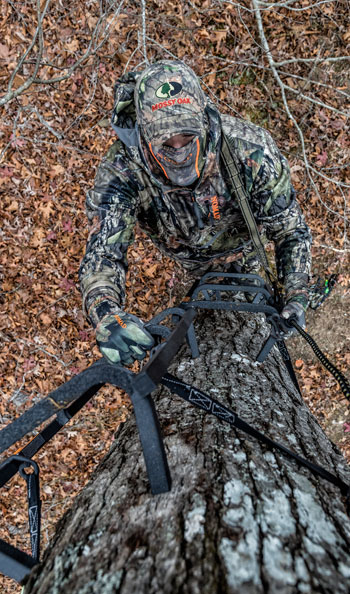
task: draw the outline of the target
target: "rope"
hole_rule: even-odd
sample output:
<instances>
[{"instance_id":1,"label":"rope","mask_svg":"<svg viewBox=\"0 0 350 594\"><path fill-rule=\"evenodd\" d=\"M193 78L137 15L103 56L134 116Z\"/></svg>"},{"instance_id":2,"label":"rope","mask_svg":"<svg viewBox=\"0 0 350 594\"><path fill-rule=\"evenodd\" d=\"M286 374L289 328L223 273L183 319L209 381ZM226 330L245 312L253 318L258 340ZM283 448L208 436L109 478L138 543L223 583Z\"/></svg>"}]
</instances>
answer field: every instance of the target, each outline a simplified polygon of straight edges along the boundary
<instances>
[{"instance_id":1,"label":"rope","mask_svg":"<svg viewBox=\"0 0 350 594\"><path fill-rule=\"evenodd\" d=\"M289 324L294 327L309 344L318 358L326 369L333 375L339 384L342 391L346 398L350 401L350 385L347 379L339 369L333 364L329 360L324 354L319 347L313 338L299 326L295 320L290 320Z\"/></svg>"}]
</instances>

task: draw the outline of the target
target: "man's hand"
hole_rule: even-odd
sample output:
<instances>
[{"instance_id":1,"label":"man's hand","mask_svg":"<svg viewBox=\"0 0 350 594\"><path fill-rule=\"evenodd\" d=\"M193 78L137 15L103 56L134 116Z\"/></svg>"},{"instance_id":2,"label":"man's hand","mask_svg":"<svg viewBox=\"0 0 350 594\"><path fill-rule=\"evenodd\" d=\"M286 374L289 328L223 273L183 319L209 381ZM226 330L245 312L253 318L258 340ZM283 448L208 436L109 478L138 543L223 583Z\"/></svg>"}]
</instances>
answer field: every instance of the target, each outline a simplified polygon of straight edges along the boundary
<instances>
[{"instance_id":1,"label":"man's hand","mask_svg":"<svg viewBox=\"0 0 350 594\"><path fill-rule=\"evenodd\" d=\"M285 305L281 313L281 317L289 321L293 319L297 322L298 325L305 329L306 325L305 318L305 312L303 307L300 302L295 301L291 301L286 305ZM286 331L285 338L289 338L292 334L296 332L296 329L286 324Z\"/></svg>"},{"instance_id":2,"label":"man's hand","mask_svg":"<svg viewBox=\"0 0 350 594\"><path fill-rule=\"evenodd\" d=\"M116 310L105 315L96 327L96 341L101 353L109 362L114 364L119 363L123 365L130 365L136 360L142 360L145 356L147 351L151 349L154 345L153 337L145 329L143 323L136 316L127 313L121 310Z\"/></svg>"}]
</instances>

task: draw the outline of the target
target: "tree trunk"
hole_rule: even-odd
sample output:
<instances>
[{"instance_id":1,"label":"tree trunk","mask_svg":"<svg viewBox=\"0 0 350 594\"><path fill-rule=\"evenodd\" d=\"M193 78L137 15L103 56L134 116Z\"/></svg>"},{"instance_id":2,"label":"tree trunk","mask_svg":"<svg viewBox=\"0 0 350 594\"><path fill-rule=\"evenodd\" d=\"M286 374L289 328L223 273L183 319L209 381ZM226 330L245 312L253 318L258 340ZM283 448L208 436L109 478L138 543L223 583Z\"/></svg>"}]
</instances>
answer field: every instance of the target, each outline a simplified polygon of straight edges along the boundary
<instances>
[{"instance_id":1,"label":"tree trunk","mask_svg":"<svg viewBox=\"0 0 350 594\"><path fill-rule=\"evenodd\" d=\"M114 445L70 510L58 525L55 537L40 566L32 575L24 590L24 594L142 594L165 593L212 594L216 593L245 594L348 593L350 589L350 524L344 501L338 489L323 479L315 478L308 470L213 417L191 406L162 388L154 396L162 428L173 483L171 492L155 496L151 495L133 414L119 429ZM232 408L245 420L301 455L337 474L345 481L350 482L349 469L336 446L330 442L292 385L276 347L263 364L254 363L268 330L262 315L214 312L199 315L195 323L201 356L193 361L186 346L182 348L170 370L181 379L196 386Z\"/></svg>"}]
</instances>

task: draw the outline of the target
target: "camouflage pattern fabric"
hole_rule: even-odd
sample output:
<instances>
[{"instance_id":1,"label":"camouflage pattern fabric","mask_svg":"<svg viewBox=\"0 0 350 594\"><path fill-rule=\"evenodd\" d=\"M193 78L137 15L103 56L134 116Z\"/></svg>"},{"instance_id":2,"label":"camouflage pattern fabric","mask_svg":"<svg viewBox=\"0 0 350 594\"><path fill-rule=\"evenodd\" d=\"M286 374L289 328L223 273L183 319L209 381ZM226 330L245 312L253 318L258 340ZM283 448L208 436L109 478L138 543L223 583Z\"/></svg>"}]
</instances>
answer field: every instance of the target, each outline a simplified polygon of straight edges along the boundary
<instances>
[{"instance_id":1,"label":"camouflage pattern fabric","mask_svg":"<svg viewBox=\"0 0 350 594\"><path fill-rule=\"evenodd\" d=\"M153 142L157 140L160 145L172 136L179 133L179 128L183 132L195 133L199 131L205 133L207 126L207 119L205 115L207 100L199 84L198 79L192 69L180 61L162 60L152 65L145 70L138 79L135 88L134 97L136 112L136 117L142 135L147 142Z\"/></svg>"},{"instance_id":2,"label":"camouflage pattern fabric","mask_svg":"<svg viewBox=\"0 0 350 594\"><path fill-rule=\"evenodd\" d=\"M96 328L96 340L100 351L109 362L113 364L120 363L127 365L131 364L136 360L141 360L145 357L147 350L150 350L154 345L153 337L145 329L141 321L135 316L119 310L115 310L112 314L105 315L98 324Z\"/></svg>"},{"instance_id":3,"label":"camouflage pattern fabric","mask_svg":"<svg viewBox=\"0 0 350 594\"><path fill-rule=\"evenodd\" d=\"M252 210L263 238L274 242L278 275L285 287L287 301L304 294L312 260L310 256L311 236L292 189L288 163L267 131L249 122L220 114L207 97L203 117L207 121L205 158L198 183L189 187L176 186L167 180L162 170L150 156L145 138L135 126L136 114L134 101L135 85L139 79L136 73L129 73L117 83L112 123L119 136L98 168L94 188L88 192L86 204L91 231L80 269L80 280L84 307L89 316L97 318L95 303L99 304L105 314L109 307L123 307L125 296L125 276L127 268L127 251L132 240L136 221L162 252L178 261L187 269L198 275L214 263L239 259L246 272L257 271L258 265L249 234L235 196L231 194L220 157L220 145L222 129L233 144ZM174 123L170 135L183 132L173 117L174 104L167 104L158 109ZM183 89L175 96L185 99L188 91ZM187 103L177 103L175 108L188 107ZM154 123L164 126L164 116ZM155 104L162 101L155 95Z\"/></svg>"},{"instance_id":4,"label":"camouflage pattern fabric","mask_svg":"<svg viewBox=\"0 0 350 594\"><path fill-rule=\"evenodd\" d=\"M169 182L177 186L188 186L198 180L204 164L204 156L206 143L207 119L205 115L206 99L194 72L181 61L175 61L163 60L152 65L146 69L137 82L135 90L135 99L136 115L141 135L147 147L146 151L152 160L156 162ZM191 143L179 148L166 147L164 143L171 137L180 133L192 137Z\"/></svg>"}]
</instances>

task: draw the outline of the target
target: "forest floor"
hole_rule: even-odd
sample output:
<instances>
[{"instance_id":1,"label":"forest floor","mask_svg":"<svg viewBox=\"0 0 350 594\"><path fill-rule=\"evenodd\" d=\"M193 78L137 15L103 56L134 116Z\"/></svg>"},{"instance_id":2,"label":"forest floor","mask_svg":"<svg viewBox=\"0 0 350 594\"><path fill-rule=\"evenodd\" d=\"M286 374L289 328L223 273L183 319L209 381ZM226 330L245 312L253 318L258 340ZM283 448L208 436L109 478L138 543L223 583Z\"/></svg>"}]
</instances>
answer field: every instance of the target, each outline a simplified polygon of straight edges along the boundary
<instances>
[{"instance_id":1,"label":"forest floor","mask_svg":"<svg viewBox=\"0 0 350 594\"><path fill-rule=\"evenodd\" d=\"M347 3L325 2L265 3L261 19L280 80L271 69L259 33L256 15L249 3L202 1L98 2L15 2L8 0L0 5L0 100L10 87L22 90L15 99L5 101L0 122L0 269L0 423L2 428L31 406L100 357L93 333L82 312L77 273L88 235L84 195L92 185L98 163L116 137L110 125L115 83L125 72L143 69L148 61L177 57L185 61L200 77L204 90L222 113L241 118L268 129L290 164L294 189L313 235L313 271L317 276L339 274L339 283L321 308L307 313L307 329L331 361L350 379L350 279L348 222L349 154L348 117L349 86L348 61L350 40ZM119 390L105 386L36 457L41 470L42 522L42 551L47 546L57 523L89 479L113 441L117 427L131 413L130 399ZM180 301L188 281L181 270L152 247L149 240L138 234L130 250L126 309L146 320ZM348 403L333 377L326 371L300 336L288 341L304 399L331 440L337 444L350 464L350 420ZM29 552L25 483L17 474L0 492L0 538ZM0 594L18 594L21 587L0 576ZM44 19L43 29L37 24L39 5ZM9 450L8 455L27 442L23 440ZM24 86L33 74L34 85Z\"/></svg>"}]
</instances>

